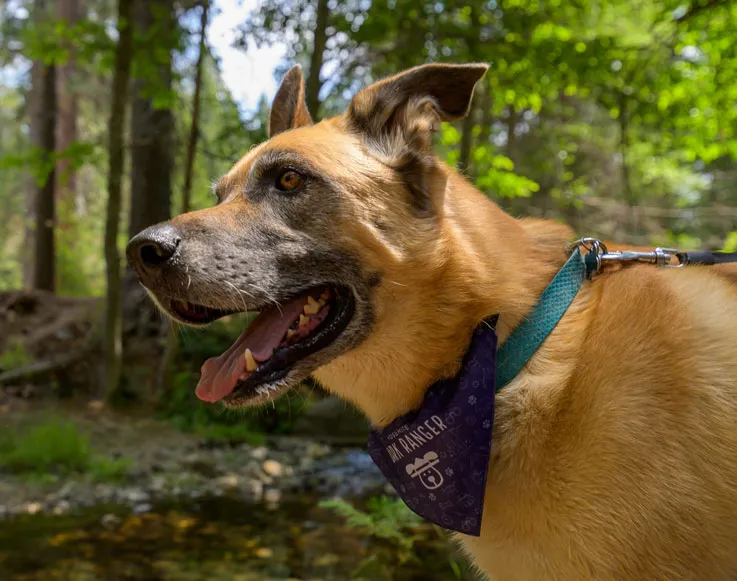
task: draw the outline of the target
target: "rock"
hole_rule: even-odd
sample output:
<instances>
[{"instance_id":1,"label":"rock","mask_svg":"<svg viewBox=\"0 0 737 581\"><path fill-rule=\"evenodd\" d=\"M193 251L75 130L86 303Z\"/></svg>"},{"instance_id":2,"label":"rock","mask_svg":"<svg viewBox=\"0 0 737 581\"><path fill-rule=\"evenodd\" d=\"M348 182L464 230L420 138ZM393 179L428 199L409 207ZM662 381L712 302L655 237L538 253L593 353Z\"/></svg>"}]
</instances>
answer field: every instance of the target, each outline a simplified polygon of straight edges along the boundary
<instances>
[{"instance_id":1,"label":"rock","mask_svg":"<svg viewBox=\"0 0 737 581\"><path fill-rule=\"evenodd\" d=\"M56 515L60 515L65 514L71 509L71 505L67 500L62 500L57 503L52 512Z\"/></svg>"},{"instance_id":2,"label":"rock","mask_svg":"<svg viewBox=\"0 0 737 581\"><path fill-rule=\"evenodd\" d=\"M264 493L264 486L262 482L258 480L251 480L249 483L249 491L253 497L254 500L259 501L263 499Z\"/></svg>"},{"instance_id":3,"label":"rock","mask_svg":"<svg viewBox=\"0 0 737 581\"><path fill-rule=\"evenodd\" d=\"M155 476L151 478L148 488L152 492L157 493L161 493L166 487L166 479L162 476Z\"/></svg>"},{"instance_id":4,"label":"rock","mask_svg":"<svg viewBox=\"0 0 737 581\"><path fill-rule=\"evenodd\" d=\"M261 461L265 459L268 453L268 450L262 446L251 449L251 454L254 459Z\"/></svg>"},{"instance_id":5,"label":"rock","mask_svg":"<svg viewBox=\"0 0 737 581\"><path fill-rule=\"evenodd\" d=\"M140 503L135 505L134 505L132 509L135 514L141 514L150 512L152 509L152 505L149 503Z\"/></svg>"},{"instance_id":6,"label":"rock","mask_svg":"<svg viewBox=\"0 0 737 581\"><path fill-rule=\"evenodd\" d=\"M230 473L218 478L216 482L220 488L228 490L232 490L238 488L239 484L239 478L237 474Z\"/></svg>"},{"instance_id":7,"label":"rock","mask_svg":"<svg viewBox=\"0 0 737 581\"><path fill-rule=\"evenodd\" d=\"M105 528L110 529L117 527L122 522L119 516L109 513L104 515L101 519L101 523Z\"/></svg>"},{"instance_id":8,"label":"rock","mask_svg":"<svg viewBox=\"0 0 737 581\"><path fill-rule=\"evenodd\" d=\"M66 500L70 499L73 495L75 490L75 484L72 482L66 482L62 487L56 494L57 498Z\"/></svg>"},{"instance_id":9,"label":"rock","mask_svg":"<svg viewBox=\"0 0 737 581\"><path fill-rule=\"evenodd\" d=\"M196 454L191 454L184 459L182 463L186 468L207 478L213 478L217 477L220 471L217 468L213 460L209 458L203 458Z\"/></svg>"},{"instance_id":10,"label":"rock","mask_svg":"<svg viewBox=\"0 0 737 581\"><path fill-rule=\"evenodd\" d=\"M266 460L263 464L262 468L265 473L270 476L274 477L278 477L282 475L283 471L283 466L278 462L274 460Z\"/></svg>"},{"instance_id":11,"label":"rock","mask_svg":"<svg viewBox=\"0 0 737 581\"><path fill-rule=\"evenodd\" d=\"M33 515L37 514L42 511L43 507L41 503L35 502L31 503L27 503L24 507L24 511L28 514Z\"/></svg>"},{"instance_id":12,"label":"rock","mask_svg":"<svg viewBox=\"0 0 737 581\"><path fill-rule=\"evenodd\" d=\"M277 505L281 501L282 495L281 490L274 488L268 488L264 490L263 498L266 503L270 505Z\"/></svg>"},{"instance_id":13,"label":"rock","mask_svg":"<svg viewBox=\"0 0 737 581\"><path fill-rule=\"evenodd\" d=\"M131 489L124 492L123 495L126 501L131 504L138 504L143 503L149 500L149 495L142 490L138 489Z\"/></svg>"}]
</instances>

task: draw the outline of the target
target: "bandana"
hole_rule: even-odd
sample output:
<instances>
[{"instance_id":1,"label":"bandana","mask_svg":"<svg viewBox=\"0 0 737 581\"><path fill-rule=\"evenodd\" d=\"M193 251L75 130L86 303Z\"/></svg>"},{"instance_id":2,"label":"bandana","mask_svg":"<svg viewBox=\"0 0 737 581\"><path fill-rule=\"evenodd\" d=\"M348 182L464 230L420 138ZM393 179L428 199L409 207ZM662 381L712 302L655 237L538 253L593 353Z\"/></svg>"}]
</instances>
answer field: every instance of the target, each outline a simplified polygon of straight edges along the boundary
<instances>
[{"instance_id":1,"label":"bandana","mask_svg":"<svg viewBox=\"0 0 737 581\"><path fill-rule=\"evenodd\" d=\"M437 382L428 389L422 406L417 410L399 418L383 429L371 431L368 444L371 457L409 508L425 519L444 528L473 536L479 536L490 455L494 408L497 337L493 326L483 322L475 331L460 372L455 377Z\"/></svg>"}]
</instances>

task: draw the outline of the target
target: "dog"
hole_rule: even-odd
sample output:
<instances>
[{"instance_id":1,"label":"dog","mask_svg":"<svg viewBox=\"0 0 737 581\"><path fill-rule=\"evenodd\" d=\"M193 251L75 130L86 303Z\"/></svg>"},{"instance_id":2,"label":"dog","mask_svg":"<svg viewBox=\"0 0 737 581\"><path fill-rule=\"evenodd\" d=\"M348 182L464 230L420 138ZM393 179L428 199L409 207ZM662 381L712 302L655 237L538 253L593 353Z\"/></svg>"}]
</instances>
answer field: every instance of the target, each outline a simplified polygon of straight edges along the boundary
<instances>
[{"instance_id":1,"label":"dog","mask_svg":"<svg viewBox=\"0 0 737 581\"><path fill-rule=\"evenodd\" d=\"M168 316L184 324L203 325L227 314L251 310L260 314L226 353L205 363L196 395L234 407L264 404L311 375L330 391L358 406L378 429L421 405L429 384L457 374L475 328L490 315L499 314L497 329L500 345L534 307L544 289L570 256L571 229L552 221L512 218L440 160L432 151L432 134L441 124L467 115L476 83L488 70L485 64L426 64L378 82L357 93L343 115L314 124L305 106L303 77L299 66L287 72L270 109L269 140L248 152L214 187L218 203L147 229L129 241L127 256L151 296ZM668 269L636 264L587 280L556 327L514 380L498 393L480 537L457 535L478 570L493 580L725 580L737 577L737 271L730 266Z\"/></svg>"}]
</instances>

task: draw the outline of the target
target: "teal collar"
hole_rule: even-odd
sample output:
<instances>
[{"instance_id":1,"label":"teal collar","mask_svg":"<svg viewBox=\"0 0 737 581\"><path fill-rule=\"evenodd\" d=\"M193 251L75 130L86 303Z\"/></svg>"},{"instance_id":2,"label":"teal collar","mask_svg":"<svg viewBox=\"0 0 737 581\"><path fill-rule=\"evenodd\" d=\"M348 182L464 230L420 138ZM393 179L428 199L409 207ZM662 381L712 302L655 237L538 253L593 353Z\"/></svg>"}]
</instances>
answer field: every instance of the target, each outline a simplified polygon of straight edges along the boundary
<instances>
[{"instance_id":1,"label":"teal collar","mask_svg":"<svg viewBox=\"0 0 737 581\"><path fill-rule=\"evenodd\" d=\"M538 302L531 312L514 330L497 352L496 391L501 390L516 377L549 335L563 316L577 294L585 278L586 268L580 249L576 248L566 263L543 292Z\"/></svg>"}]
</instances>

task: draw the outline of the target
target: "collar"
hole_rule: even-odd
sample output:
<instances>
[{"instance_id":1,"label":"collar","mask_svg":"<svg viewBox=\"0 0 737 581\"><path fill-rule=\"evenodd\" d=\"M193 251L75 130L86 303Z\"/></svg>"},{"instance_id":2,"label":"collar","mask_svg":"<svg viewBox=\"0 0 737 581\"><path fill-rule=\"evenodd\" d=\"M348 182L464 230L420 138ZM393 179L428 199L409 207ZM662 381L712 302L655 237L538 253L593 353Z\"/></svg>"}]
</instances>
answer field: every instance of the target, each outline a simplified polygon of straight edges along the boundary
<instances>
[{"instance_id":1,"label":"collar","mask_svg":"<svg viewBox=\"0 0 737 581\"><path fill-rule=\"evenodd\" d=\"M587 269L580 250L577 246L568 260L541 295L539 301L530 313L514 330L497 351L496 391L501 390L515 378L539 348L563 316L577 294L585 278Z\"/></svg>"}]
</instances>

